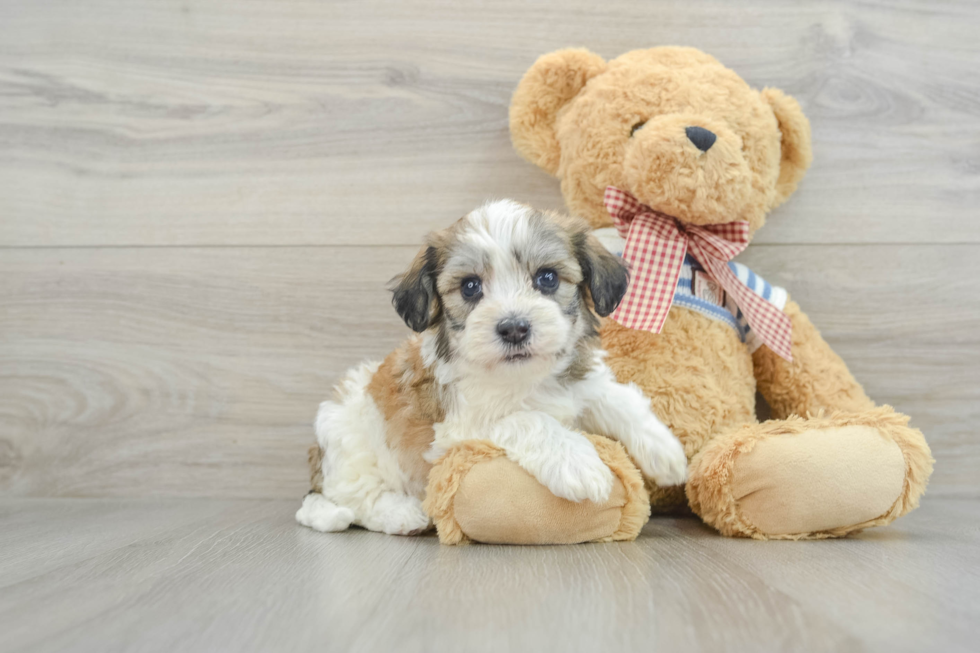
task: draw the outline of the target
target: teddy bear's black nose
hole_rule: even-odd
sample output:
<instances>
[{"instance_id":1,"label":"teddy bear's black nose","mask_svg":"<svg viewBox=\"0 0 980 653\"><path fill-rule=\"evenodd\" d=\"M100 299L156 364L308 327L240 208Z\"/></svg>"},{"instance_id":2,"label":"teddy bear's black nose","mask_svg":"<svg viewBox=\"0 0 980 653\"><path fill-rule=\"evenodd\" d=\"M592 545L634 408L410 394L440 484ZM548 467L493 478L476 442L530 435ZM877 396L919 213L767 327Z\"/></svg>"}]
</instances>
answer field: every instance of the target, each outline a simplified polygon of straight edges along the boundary
<instances>
[{"instance_id":1,"label":"teddy bear's black nose","mask_svg":"<svg viewBox=\"0 0 980 653\"><path fill-rule=\"evenodd\" d=\"M688 126L685 131L688 138L697 148L704 152L710 149L716 140L716 134L705 128L697 126Z\"/></svg>"}]
</instances>

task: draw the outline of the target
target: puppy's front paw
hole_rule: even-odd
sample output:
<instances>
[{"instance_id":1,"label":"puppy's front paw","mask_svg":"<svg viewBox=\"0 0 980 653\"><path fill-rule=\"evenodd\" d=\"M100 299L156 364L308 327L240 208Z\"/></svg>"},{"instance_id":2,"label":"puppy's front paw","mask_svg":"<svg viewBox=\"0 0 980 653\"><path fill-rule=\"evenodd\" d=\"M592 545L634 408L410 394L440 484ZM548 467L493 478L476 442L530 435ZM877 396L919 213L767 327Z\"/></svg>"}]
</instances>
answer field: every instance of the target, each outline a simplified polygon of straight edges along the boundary
<instances>
[{"instance_id":1,"label":"puppy's front paw","mask_svg":"<svg viewBox=\"0 0 980 653\"><path fill-rule=\"evenodd\" d=\"M648 432L648 436L641 440L631 453L643 473L646 477L651 478L661 487L667 486L680 485L686 481L688 462L683 447L680 442L665 426L658 422Z\"/></svg>"},{"instance_id":2,"label":"puppy's front paw","mask_svg":"<svg viewBox=\"0 0 980 653\"><path fill-rule=\"evenodd\" d=\"M614 483L614 476L610 469L601 459L590 442L582 437L582 444L551 456L541 464L534 474L538 480L557 496L575 502L586 500L601 503L609 499Z\"/></svg>"}]
</instances>

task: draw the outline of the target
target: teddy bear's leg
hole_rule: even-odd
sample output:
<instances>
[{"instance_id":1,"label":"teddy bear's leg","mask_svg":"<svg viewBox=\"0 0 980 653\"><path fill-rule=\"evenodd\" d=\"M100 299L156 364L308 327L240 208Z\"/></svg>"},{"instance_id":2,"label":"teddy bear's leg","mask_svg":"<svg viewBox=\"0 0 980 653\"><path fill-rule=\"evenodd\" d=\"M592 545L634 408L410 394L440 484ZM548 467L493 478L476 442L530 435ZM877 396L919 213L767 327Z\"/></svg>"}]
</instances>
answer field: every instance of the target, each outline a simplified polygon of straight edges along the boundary
<instances>
[{"instance_id":1,"label":"teddy bear's leg","mask_svg":"<svg viewBox=\"0 0 980 653\"><path fill-rule=\"evenodd\" d=\"M471 541L506 544L558 544L594 541L634 540L649 517L650 507L641 474L631 461L622 445L604 437L588 435L600 457L613 473L615 480L609 499L600 503L569 501L556 496L530 474L506 456L503 449L487 441L472 440L456 445L437 461L430 472L425 507L436 525L440 541L445 544L463 544Z\"/></svg>"},{"instance_id":2,"label":"teddy bear's leg","mask_svg":"<svg viewBox=\"0 0 980 653\"><path fill-rule=\"evenodd\" d=\"M838 537L865 528L887 524L917 507L934 463L921 431L907 426L908 418L886 406L858 413L840 413L808 419L797 417L744 426L715 437L692 459L687 494L692 509L707 523L726 535L768 539L815 539Z\"/></svg>"}]
</instances>

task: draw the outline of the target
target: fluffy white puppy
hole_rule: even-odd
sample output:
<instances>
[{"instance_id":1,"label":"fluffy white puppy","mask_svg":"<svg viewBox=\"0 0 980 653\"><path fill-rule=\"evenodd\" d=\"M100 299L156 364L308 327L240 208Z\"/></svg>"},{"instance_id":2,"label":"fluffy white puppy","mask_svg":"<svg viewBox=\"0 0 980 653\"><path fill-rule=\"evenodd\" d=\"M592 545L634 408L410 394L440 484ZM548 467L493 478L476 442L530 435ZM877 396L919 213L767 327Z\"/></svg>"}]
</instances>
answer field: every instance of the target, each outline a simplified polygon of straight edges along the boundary
<instances>
[{"instance_id":1,"label":"fluffy white puppy","mask_svg":"<svg viewBox=\"0 0 980 653\"><path fill-rule=\"evenodd\" d=\"M622 263L589 234L588 224L577 219L539 211L512 201L495 201L478 208L447 229L431 234L408 271L393 281L394 307L416 335L380 363L367 363L351 371L337 389L337 399L322 403L316 422L318 449L313 450L314 487L295 516L300 523L321 531L344 530L352 524L391 534L415 534L431 526L421 504L431 462L453 444L472 439L488 439L558 496L574 501L608 499L615 479L590 442L577 429L619 439L645 474L663 487L685 482L687 463L680 441L652 414L649 403L636 386L619 384L604 362L597 332L598 318L612 312L624 295L629 277Z\"/></svg>"}]
</instances>

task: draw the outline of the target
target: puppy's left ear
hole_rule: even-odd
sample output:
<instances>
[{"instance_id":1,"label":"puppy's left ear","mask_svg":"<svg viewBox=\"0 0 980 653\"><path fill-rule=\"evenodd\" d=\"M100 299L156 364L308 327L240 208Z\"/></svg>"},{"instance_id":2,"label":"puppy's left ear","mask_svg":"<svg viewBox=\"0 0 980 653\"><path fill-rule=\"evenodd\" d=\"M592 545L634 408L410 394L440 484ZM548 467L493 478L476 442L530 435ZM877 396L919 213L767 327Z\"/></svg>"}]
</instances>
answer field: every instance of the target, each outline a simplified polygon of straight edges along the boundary
<instances>
[{"instance_id":1,"label":"puppy's left ear","mask_svg":"<svg viewBox=\"0 0 980 653\"><path fill-rule=\"evenodd\" d=\"M409 327L417 332L423 332L433 324L439 309L435 278L437 255L435 247L429 246L422 248L407 271L391 280L389 286L393 293L392 303L398 313Z\"/></svg>"},{"instance_id":2,"label":"puppy's left ear","mask_svg":"<svg viewBox=\"0 0 980 653\"><path fill-rule=\"evenodd\" d=\"M622 260L610 253L594 236L587 232L579 232L574 239L576 255L584 277L583 283L588 287L596 313L600 316L605 317L614 311L621 301L627 290L629 279L628 271Z\"/></svg>"}]
</instances>

